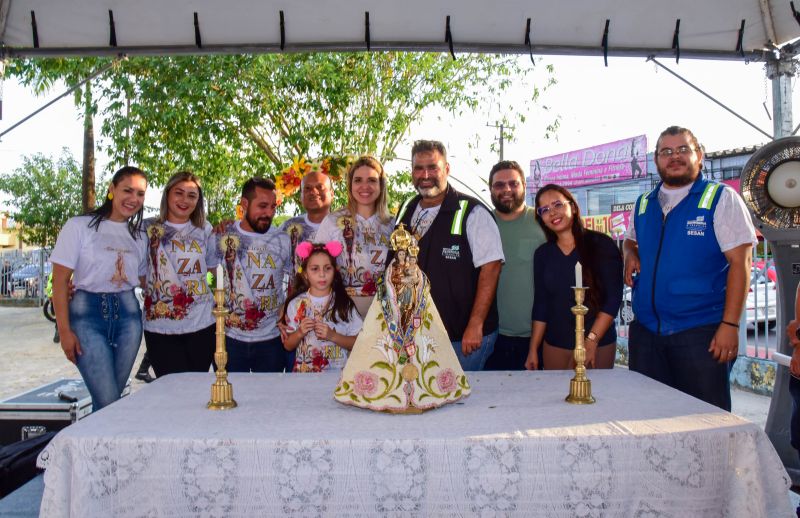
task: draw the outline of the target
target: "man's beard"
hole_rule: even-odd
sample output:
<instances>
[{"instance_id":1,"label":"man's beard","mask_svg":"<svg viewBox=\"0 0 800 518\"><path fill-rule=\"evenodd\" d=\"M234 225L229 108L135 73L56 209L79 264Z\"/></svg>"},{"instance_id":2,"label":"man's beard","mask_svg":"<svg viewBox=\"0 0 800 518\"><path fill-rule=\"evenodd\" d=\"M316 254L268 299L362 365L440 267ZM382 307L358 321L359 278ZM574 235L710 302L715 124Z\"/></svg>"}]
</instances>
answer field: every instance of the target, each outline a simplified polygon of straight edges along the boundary
<instances>
[{"instance_id":1,"label":"man's beard","mask_svg":"<svg viewBox=\"0 0 800 518\"><path fill-rule=\"evenodd\" d=\"M433 198L437 196L442 193L442 189L438 186L428 187L424 188L420 187L416 187L417 192L424 198Z\"/></svg>"},{"instance_id":2,"label":"man's beard","mask_svg":"<svg viewBox=\"0 0 800 518\"><path fill-rule=\"evenodd\" d=\"M255 233L263 234L266 233L269 229L271 225L272 219L271 217L264 217L257 219L251 218L249 214L245 215L246 220Z\"/></svg>"},{"instance_id":3,"label":"man's beard","mask_svg":"<svg viewBox=\"0 0 800 518\"><path fill-rule=\"evenodd\" d=\"M427 187L421 187L418 185L422 182L417 182L414 186L417 192L424 198L433 198L441 194L445 190L433 181L433 186Z\"/></svg>"},{"instance_id":4,"label":"man's beard","mask_svg":"<svg viewBox=\"0 0 800 518\"><path fill-rule=\"evenodd\" d=\"M700 171L694 172L688 165L685 173L679 176L667 175L664 168L657 166L657 169L660 177L664 184L670 187L681 187L693 183Z\"/></svg>"},{"instance_id":5,"label":"man's beard","mask_svg":"<svg viewBox=\"0 0 800 518\"><path fill-rule=\"evenodd\" d=\"M524 193L512 193L512 199L508 202L501 201L499 196L491 195L491 200L494 206L497 211L506 214L512 213L520 208L525 202L525 197Z\"/></svg>"}]
</instances>

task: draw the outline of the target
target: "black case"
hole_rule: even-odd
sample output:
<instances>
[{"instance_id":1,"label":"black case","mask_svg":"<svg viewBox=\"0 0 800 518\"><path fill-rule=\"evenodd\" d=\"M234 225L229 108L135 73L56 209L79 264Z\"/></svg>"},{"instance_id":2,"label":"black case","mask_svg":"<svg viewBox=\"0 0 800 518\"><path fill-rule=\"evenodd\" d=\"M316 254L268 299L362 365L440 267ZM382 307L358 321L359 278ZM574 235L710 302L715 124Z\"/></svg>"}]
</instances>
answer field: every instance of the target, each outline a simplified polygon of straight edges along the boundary
<instances>
[{"instance_id":1,"label":"black case","mask_svg":"<svg viewBox=\"0 0 800 518\"><path fill-rule=\"evenodd\" d=\"M57 431L92 413L92 402L89 393L81 379L61 379L0 402L0 445L7 445L27 438L25 431L35 435L44 432ZM44 430L32 427L43 426Z\"/></svg>"}]
</instances>

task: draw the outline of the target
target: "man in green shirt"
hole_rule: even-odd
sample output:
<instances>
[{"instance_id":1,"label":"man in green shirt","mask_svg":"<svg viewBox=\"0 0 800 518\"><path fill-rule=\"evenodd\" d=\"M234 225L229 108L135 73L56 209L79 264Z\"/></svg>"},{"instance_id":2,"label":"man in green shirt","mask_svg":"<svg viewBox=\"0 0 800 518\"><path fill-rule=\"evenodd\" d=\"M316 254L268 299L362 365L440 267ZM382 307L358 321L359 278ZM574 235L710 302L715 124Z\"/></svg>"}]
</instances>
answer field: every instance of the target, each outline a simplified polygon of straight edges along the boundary
<instances>
[{"instance_id":1,"label":"man in green shirt","mask_svg":"<svg viewBox=\"0 0 800 518\"><path fill-rule=\"evenodd\" d=\"M499 333L493 353L486 362L485 370L524 370L531 336L531 315L534 295L533 266L534 251L547 240L535 217L535 209L525 204L526 185L524 172L516 161L502 161L493 166L489 175L489 183L495 218L500 232L505 259L497 289L497 299L499 318ZM539 366L543 365L540 357Z\"/></svg>"}]
</instances>

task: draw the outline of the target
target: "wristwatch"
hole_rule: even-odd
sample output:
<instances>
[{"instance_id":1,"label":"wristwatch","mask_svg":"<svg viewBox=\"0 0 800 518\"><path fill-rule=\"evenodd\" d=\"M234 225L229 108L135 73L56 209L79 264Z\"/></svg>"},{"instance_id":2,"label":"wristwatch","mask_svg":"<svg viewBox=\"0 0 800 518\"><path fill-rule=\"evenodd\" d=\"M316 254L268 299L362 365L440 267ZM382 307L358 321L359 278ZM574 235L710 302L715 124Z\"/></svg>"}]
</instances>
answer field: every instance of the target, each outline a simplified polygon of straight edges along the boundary
<instances>
[{"instance_id":1,"label":"wristwatch","mask_svg":"<svg viewBox=\"0 0 800 518\"><path fill-rule=\"evenodd\" d=\"M597 334L592 331L590 331L586 336L587 339L591 341L596 343L598 342L598 338Z\"/></svg>"}]
</instances>

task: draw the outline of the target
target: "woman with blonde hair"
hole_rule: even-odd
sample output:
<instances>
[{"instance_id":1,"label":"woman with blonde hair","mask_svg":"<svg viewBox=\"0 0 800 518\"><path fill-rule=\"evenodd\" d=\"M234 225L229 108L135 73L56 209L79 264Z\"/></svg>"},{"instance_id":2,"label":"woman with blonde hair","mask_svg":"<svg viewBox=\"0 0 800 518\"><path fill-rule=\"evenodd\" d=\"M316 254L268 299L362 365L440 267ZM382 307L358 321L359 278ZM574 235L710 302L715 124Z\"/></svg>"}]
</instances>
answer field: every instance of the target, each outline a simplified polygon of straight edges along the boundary
<instances>
[{"instance_id":1,"label":"woman with blonde hair","mask_svg":"<svg viewBox=\"0 0 800 518\"><path fill-rule=\"evenodd\" d=\"M348 199L347 206L332 213L324 219L314 237L314 241L319 242L338 241L344 244L344 250L337 258L337 265L348 293L363 318L376 291L376 283L379 276L383 274L390 244L389 238L394 226L388 207L387 180L382 164L373 156L360 156L349 169L347 176L347 189Z\"/></svg>"},{"instance_id":2,"label":"woman with blonde hair","mask_svg":"<svg viewBox=\"0 0 800 518\"><path fill-rule=\"evenodd\" d=\"M159 216L145 220L147 261L144 333L147 351L157 376L186 371L207 372L212 362L215 345L213 306L213 295L207 283L206 274L217 262L210 225L205 218L204 198L200 179L190 171L174 173L163 190Z\"/></svg>"}]
</instances>

